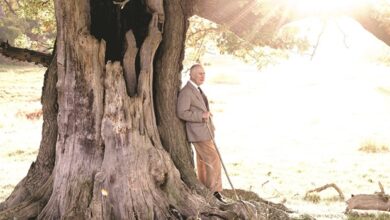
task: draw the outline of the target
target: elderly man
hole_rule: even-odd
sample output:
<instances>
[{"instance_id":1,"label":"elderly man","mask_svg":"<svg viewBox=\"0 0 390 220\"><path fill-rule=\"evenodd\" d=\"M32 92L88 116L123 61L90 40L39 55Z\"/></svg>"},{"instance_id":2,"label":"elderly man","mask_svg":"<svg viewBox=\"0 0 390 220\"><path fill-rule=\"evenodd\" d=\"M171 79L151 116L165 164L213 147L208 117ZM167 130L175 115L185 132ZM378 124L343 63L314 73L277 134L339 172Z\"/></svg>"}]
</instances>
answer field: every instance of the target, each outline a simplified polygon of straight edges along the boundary
<instances>
[{"instance_id":1,"label":"elderly man","mask_svg":"<svg viewBox=\"0 0 390 220\"><path fill-rule=\"evenodd\" d=\"M193 144L196 151L197 170L198 178L203 184L213 192L215 197L221 201L224 202L224 201L220 193L222 191L221 170L221 163L213 141L214 135L214 127L211 118L212 114L210 112L208 100L206 96L203 92L200 87L205 81L205 71L201 64L195 64L190 69L190 79L182 89L179 94L177 108L177 113L178 117L186 122L186 129L188 141Z\"/></svg>"}]
</instances>

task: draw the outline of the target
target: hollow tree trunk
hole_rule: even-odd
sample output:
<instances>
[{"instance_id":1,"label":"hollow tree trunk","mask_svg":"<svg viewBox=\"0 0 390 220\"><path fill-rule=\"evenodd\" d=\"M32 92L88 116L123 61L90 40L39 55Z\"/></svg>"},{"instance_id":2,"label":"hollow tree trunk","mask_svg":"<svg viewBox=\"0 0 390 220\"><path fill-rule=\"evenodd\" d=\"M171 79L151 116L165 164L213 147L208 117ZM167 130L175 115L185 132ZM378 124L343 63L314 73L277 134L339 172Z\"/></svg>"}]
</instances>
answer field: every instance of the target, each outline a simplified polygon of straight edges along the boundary
<instances>
[{"instance_id":1,"label":"hollow tree trunk","mask_svg":"<svg viewBox=\"0 0 390 220\"><path fill-rule=\"evenodd\" d=\"M179 173L170 159L169 155L162 147L154 113L154 99L152 90L154 55L161 41L161 17L158 11L152 11L144 33L137 32L137 27L134 31L136 45L140 47L136 67L137 71L137 94L130 97L127 92L126 83L121 63L116 61L106 63L107 54L112 58L117 58L122 51L115 51L121 46L113 45L112 38L107 38L107 42L92 35L89 29L91 22L89 1L59 1L55 2L58 27L57 46L58 88L58 137L56 145L56 163L53 172L53 191L48 202L37 217L44 219L74 218L81 219L165 219L177 212L184 216L195 216L202 212L216 213L220 216L230 216L222 211L211 211L205 199L193 193L181 180ZM184 47L183 43L175 51L180 54ZM182 55L176 62L182 63ZM173 87L169 89L177 91L179 87ZM180 66L170 70L176 72ZM160 57L164 57L166 52L162 52ZM106 48L111 48L108 54ZM154 7L148 7L150 11Z\"/></svg>"},{"instance_id":2,"label":"hollow tree trunk","mask_svg":"<svg viewBox=\"0 0 390 220\"><path fill-rule=\"evenodd\" d=\"M183 125L175 116L176 97L180 86L180 73L184 47L184 38L187 27L188 6L179 0L165 1L164 10L161 1L149 1L133 0L124 5L122 10L110 0L71 1L55 0L57 24L57 53L56 62L58 78L57 85L58 114L57 119L58 133L55 145L55 165L53 169L54 156L52 147L49 156L52 160L47 165L52 168L44 172L47 181L43 182L43 174L39 180L43 187L35 194L31 196L41 202L27 215L14 209L15 200L24 203L26 199L13 200L11 196L5 212L9 213L5 219L12 218L67 219L166 219L170 218L235 219L270 219L289 219L285 213L266 204L262 206L240 202L224 205L218 204L208 191L197 182L191 163L191 154L189 146L186 142ZM45 129L43 136L51 132ZM159 46L158 55L154 55ZM50 107L57 106L51 102ZM39 154L45 150L41 147ZM124 51L125 40L127 46ZM48 70L56 70L52 67Z\"/></svg>"}]
</instances>

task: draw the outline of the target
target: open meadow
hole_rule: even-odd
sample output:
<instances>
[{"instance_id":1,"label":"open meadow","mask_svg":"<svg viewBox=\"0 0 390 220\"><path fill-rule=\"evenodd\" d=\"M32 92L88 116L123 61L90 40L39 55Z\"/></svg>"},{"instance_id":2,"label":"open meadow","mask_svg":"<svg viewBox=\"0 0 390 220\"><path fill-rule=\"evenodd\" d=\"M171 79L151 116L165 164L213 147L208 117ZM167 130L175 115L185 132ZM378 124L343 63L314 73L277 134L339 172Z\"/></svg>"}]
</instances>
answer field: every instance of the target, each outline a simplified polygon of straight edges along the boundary
<instances>
[{"instance_id":1,"label":"open meadow","mask_svg":"<svg viewBox=\"0 0 390 220\"><path fill-rule=\"evenodd\" d=\"M26 174L31 163L35 160L38 150L41 137L42 113L40 100L43 82L45 68L41 68L33 65L20 64L12 62L6 64L5 60L1 60L0 69L0 165L0 201L3 201L12 191L15 186Z\"/></svg>"},{"instance_id":2,"label":"open meadow","mask_svg":"<svg viewBox=\"0 0 390 220\"><path fill-rule=\"evenodd\" d=\"M212 98L217 128L216 141L219 146L235 187L254 191L263 198L276 202L284 202L286 206L300 213L307 213L319 219L344 219L345 202L333 188L305 197L307 191L332 183L337 184L347 200L353 194L370 194L379 191L378 180L384 185L385 190L390 188L390 135L390 68L368 64L357 65L350 69L340 69L328 66L305 61L299 65L288 63L261 71L242 67L233 61L228 66L209 66L209 82L206 91ZM224 187L230 188L225 178Z\"/></svg>"}]
</instances>

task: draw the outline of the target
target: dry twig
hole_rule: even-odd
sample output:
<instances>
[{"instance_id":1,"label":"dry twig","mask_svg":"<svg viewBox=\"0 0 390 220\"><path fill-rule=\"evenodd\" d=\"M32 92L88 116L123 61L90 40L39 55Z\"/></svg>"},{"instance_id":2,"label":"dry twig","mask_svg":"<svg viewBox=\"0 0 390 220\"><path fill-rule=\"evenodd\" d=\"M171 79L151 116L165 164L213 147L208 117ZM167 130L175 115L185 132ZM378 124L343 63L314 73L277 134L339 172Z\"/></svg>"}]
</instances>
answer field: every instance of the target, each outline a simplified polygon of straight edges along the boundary
<instances>
[{"instance_id":1,"label":"dry twig","mask_svg":"<svg viewBox=\"0 0 390 220\"><path fill-rule=\"evenodd\" d=\"M320 192L328 188L334 188L338 193L341 200L344 200L345 199L344 195L340 189L336 184L332 183L330 183L312 190L307 191L305 195L306 196L311 193L314 192Z\"/></svg>"}]
</instances>

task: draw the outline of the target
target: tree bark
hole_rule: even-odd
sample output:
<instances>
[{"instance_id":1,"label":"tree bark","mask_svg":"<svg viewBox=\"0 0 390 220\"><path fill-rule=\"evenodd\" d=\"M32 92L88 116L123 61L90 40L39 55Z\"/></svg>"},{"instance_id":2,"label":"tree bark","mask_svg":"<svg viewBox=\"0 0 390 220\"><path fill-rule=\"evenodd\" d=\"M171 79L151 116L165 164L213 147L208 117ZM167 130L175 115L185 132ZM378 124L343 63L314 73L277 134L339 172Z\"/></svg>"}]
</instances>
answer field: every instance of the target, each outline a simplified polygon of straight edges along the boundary
<instances>
[{"instance_id":1,"label":"tree bark","mask_svg":"<svg viewBox=\"0 0 390 220\"><path fill-rule=\"evenodd\" d=\"M135 38L133 33L130 29L126 34L125 38L126 40L125 44L126 46L126 52L123 59L124 72L126 84L127 92L129 96L134 96L136 93L137 81L136 70L135 66L138 49L136 46Z\"/></svg>"},{"instance_id":2,"label":"tree bark","mask_svg":"<svg viewBox=\"0 0 390 220\"><path fill-rule=\"evenodd\" d=\"M177 168L179 169L182 179L190 188L194 189L199 193L203 195L207 194L206 189L199 182L194 171L193 160L193 155L191 147L187 140L183 122L178 119L176 115L176 110L177 96L182 84L181 80L182 60L184 59L185 37L186 31L189 25L187 20L188 12L184 9L188 8L188 4L178 0L174 0L165 2L165 10L166 16L163 39L162 43L157 53L154 90L156 107L156 112L157 124L162 143L165 149L170 155Z\"/></svg>"},{"instance_id":3,"label":"tree bark","mask_svg":"<svg viewBox=\"0 0 390 220\"><path fill-rule=\"evenodd\" d=\"M53 191L48 203L39 215L41 219L83 218L92 197L94 177L101 165L104 147L100 132L103 113L103 76L105 45L104 41L99 41L89 34L86 28L89 22L89 6L87 1L68 2L62 1L55 1L57 24L57 55L58 77L57 87L58 91L58 137L56 147L56 163L53 173Z\"/></svg>"}]
</instances>

